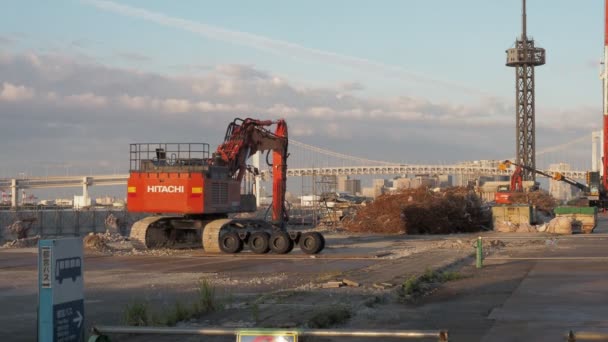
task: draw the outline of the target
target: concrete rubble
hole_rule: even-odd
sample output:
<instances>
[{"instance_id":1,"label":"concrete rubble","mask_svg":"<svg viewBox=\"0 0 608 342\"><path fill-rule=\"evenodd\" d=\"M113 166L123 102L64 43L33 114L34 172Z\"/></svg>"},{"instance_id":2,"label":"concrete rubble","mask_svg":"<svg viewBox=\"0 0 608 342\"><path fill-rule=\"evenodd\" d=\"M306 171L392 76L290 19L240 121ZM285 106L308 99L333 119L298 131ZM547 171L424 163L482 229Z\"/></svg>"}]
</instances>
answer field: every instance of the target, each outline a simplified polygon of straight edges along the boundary
<instances>
[{"instance_id":1,"label":"concrete rubble","mask_svg":"<svg viewBox=\"0 0 608 342\"><path fill-rule=\"evenodd\" d=\"M0 248L23 248L36 247L40 238L41 237L37 235L37 236L19 239L17 239L5 242L4 244L0 246Z\"/></svg>"},{"instance_id":2,"label":"concrete rubble","mask_svg":"<svg viewBox=\"0 0 608 342\"><path fill-rule=\"evenodd\" d=\"M573 221L571 218L563 217L557 217L550 220L549 222L538 225L532 225L525 223L515 224L508 221L497 221L494 225L494 229L496 232L507 233L548 233L564 235L568 235L573 233Z\"/></svg>"}]
</instances>

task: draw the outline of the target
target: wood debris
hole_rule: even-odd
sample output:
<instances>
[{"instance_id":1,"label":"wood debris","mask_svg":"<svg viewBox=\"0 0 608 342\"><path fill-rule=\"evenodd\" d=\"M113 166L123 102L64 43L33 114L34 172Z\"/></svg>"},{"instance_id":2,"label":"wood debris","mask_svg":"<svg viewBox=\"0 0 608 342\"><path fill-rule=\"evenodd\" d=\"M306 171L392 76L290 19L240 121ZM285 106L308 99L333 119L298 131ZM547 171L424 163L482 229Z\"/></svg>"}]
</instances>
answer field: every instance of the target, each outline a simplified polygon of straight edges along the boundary
<instances>
[{"instance_id":1,"label":"wood debris","mask_svg":"<svg viewBox=\"0 0 608 342\"><path fill-rule=\"evenodd\" d=\"M433 234L446 234L464 232L475 232L491 226L491 214L488 208L484 207L481 200L474 191L461 187L453 187L436 192L424 187L416 189L407 189L396 193L381 195L373 202L361 208L351 220L347 221L344 225L347 230L355 232L378 233Z\"/></svg>"}]
</instances>

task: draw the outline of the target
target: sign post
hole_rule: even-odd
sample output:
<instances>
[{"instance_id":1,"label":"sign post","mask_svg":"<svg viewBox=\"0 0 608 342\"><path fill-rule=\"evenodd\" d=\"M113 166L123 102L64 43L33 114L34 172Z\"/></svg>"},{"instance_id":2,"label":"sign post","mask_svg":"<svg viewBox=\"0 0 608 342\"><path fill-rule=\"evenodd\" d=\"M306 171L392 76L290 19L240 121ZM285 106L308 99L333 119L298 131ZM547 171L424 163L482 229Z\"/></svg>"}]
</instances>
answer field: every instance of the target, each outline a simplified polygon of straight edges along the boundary
<instances>
[{"instance_id":1,"label":"sign post","mask_svg":"<svg viewBox=\"0 0 608 342\"><path fill-rule=\"evenodd\" d=\"M82 240L78 238L64 238L60 239L39 240L38 271L39 276L38 285L39 290L38 303L38 342L79 342L84 341L84 310L83 277L84 273Z\"/></svg>"}]
</instances>

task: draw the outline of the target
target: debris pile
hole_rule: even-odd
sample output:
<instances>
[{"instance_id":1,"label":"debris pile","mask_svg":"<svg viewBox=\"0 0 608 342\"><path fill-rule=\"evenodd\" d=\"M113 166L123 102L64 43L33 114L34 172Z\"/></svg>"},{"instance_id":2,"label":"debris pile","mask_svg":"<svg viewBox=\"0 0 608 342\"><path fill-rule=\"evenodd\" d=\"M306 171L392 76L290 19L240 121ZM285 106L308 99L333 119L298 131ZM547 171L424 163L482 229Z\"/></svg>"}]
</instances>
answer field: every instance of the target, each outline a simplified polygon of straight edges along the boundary
<instances>
[{"instance_id":1,"label":"debris pile","mask_svg":"<svg viewBox=\"0 0 608 342\"><path fill-rule=\"evenodd\" d=\"M112 213L110 213L106 218L104 222L106 226L108 231L119 234L126 235L127 229L127 222L124 220L117 217Z\"/></svg>"},{"instance_id":2,"label":"debris pile","mask_svg":"<svg viewBox=\"0 0 608 342\"><path fill-rule=\"evenodd\" d=\"M85 249L93 250L98 251L104 251L110 249L109 243L122 242L126 241L124 236L116 233L113 233L108 230L104 233L95 233L91 232L83 238L83 245Z\"/></svg>"},{"instance_id":3,"label":"debris pile","mask_svg":"<svg viewBox=\"0 0 608 342\"><path fill-rule=\"evenodd\" d=\"M494 231L505 233L525 233L536 232L540 231L537 226L526 223L515 223L508 221L496 221L494 224Z\"/></svg>"},{"instance_id":4,"label":"debris pile","mask_svg":"<svg viewBox=\"0 0 608 342\"><path fill-rule=\"evenodd\" d=\"M503 233L532 233L541 232L566 235L573 234L573 229L574 221L572 218L564 217L557 217L552 219L547 223L539 225L531 225L527 223L521 223L517 224L507 221L498 221L494 223L494 230Z\"/></svg>"},{"instance_id":5,"label":"debris pile","mask_svg":"<svg viewBox=\"0 0 608 342\"><path fill-rule=\"evenodd\" d=\"M322 288L339 288L344 286L353 287L359 287L360 283L357 282L349 279L343 278L345 279L339 280L329 281L321 285Z\"/></svg>"},{"instance_id":6,"label":"debris pile","mask_svg":"<svg viewBox=\"0 0 608 342\"><path fill-rule=\"evenodd\" d=\"M549 194L547 191L541 190L537 191L525 192L516 192L511 194L510 199L514 204L529 204L535 206L538 211L546 213L552 215L553 211L558 204L555 198Z\"/></svg>"},{"instance_id":7,"label":"debris pile","mask_svg":"<svg viewBox=\"0 0 608 342\"><path fill-rule=\"evenodd\" d=\"M568 235L573 233L573 222L572 218L566 217L556 217L549 222L546 229L546 232L551 233Z\"/></svg>"},{"instance_id":8,"label":"debris pile","mask_svg":"<svg viewBox=\"0 0 608 342\"><path fill-rule=\"evenodd\" d=\"M27 238L30 230L31 230L32 226L37 220L36 218L24 218L15 221L11 224L6 227L7 231L11 234L15 235L17 240Z\"/></svg>"},{"instance_id":9,"label":"debris pile","mask_svg":"<svg viewBox=\"0 0 608 342\"><path fill-rule=\"evenodd\" d=\"M7 242L3 244L0 248L21 248L36 247L40 238L40 236L36 236L32 237L26 238L12 240Z\"/></svg>"},{"instance_id":10,"label":"debris pile","mask_svg":"<svg viewBox=\"0 0 608 342\"><path fill-rule=\"evenodd\" d=\"M34 216L33 218L23 218L15 220L14 222L5 227L4 231L0 230L0 244L5 240L10 240L0 246L3 248L23 248L36 246L40 237L38 236L32 237L28 237L33 225L37 220Z\"/></svg>"},{"instance_id":11,"label":"debris pile","mask_svg":"<svg viewBox=\"0 0 608 342\"><path fill-rule=\"evenodd\" d=\"M84 237L83 240L83 245L85 249L100 251L107 249L108 247L101 234L90 233Z\"/></svg>"},{"instance_id":12,"label":"debris pile","mask_svg":"<svg viewBox=\"0 0 608 342\"><path fill-rule=\"evenodd\" d=\"M431 191L427 188L407 189L394 194L386 194L379 197L373 202L364 207L361 207L352 220L344 222L345 229L354 232L379 233L434 234L444 234L479 231L490 225L491 215L487 209L483 207L481 199L469 189L460 187L453 187L438 191Z\"/></svg>"}]
</instances>

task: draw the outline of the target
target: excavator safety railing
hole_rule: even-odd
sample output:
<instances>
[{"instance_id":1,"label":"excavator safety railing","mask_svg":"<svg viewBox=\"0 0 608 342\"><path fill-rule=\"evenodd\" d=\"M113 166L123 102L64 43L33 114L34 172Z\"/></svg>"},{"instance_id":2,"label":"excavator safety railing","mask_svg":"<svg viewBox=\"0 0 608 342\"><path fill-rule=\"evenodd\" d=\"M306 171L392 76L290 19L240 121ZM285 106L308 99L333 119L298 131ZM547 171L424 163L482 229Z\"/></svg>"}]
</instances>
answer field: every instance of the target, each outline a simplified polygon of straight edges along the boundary
<instances>
[{"instance_id":1,"label":"excavator safety railing","mask_svg":"<svg viewBox=\"0 0 608 342\"><path fill-rule=\"evenodd\" d=\"M135 334L158 335L196 335L219 336L250 336L254 335L285 336L292 336L290 340L296 342L298 337L303 336L330 337L354 337L377 338L386 338L410 340L435 338L440 342L448 342L448 331L420 330L342 330L320 329L241 329L219 328L186 328L164 327L144 327L122 326L94 326L91 330L91 335L88 342L109 342L110 340L107 334Z\"/></svg>"},{"instance_id":2,"label":"excavator safety railing","mask_svg":"<svg viewBox=\"0 0 608 342\"><path fill-rule=\"evenodd\" d=\"M180 172L199 171L207 167L209 163L210 153L210 149L209 144L205 143L138 143L134 144L130 144L130 171L155 172L161 171L174 172Z\"/></svg>"}]
</instances>

